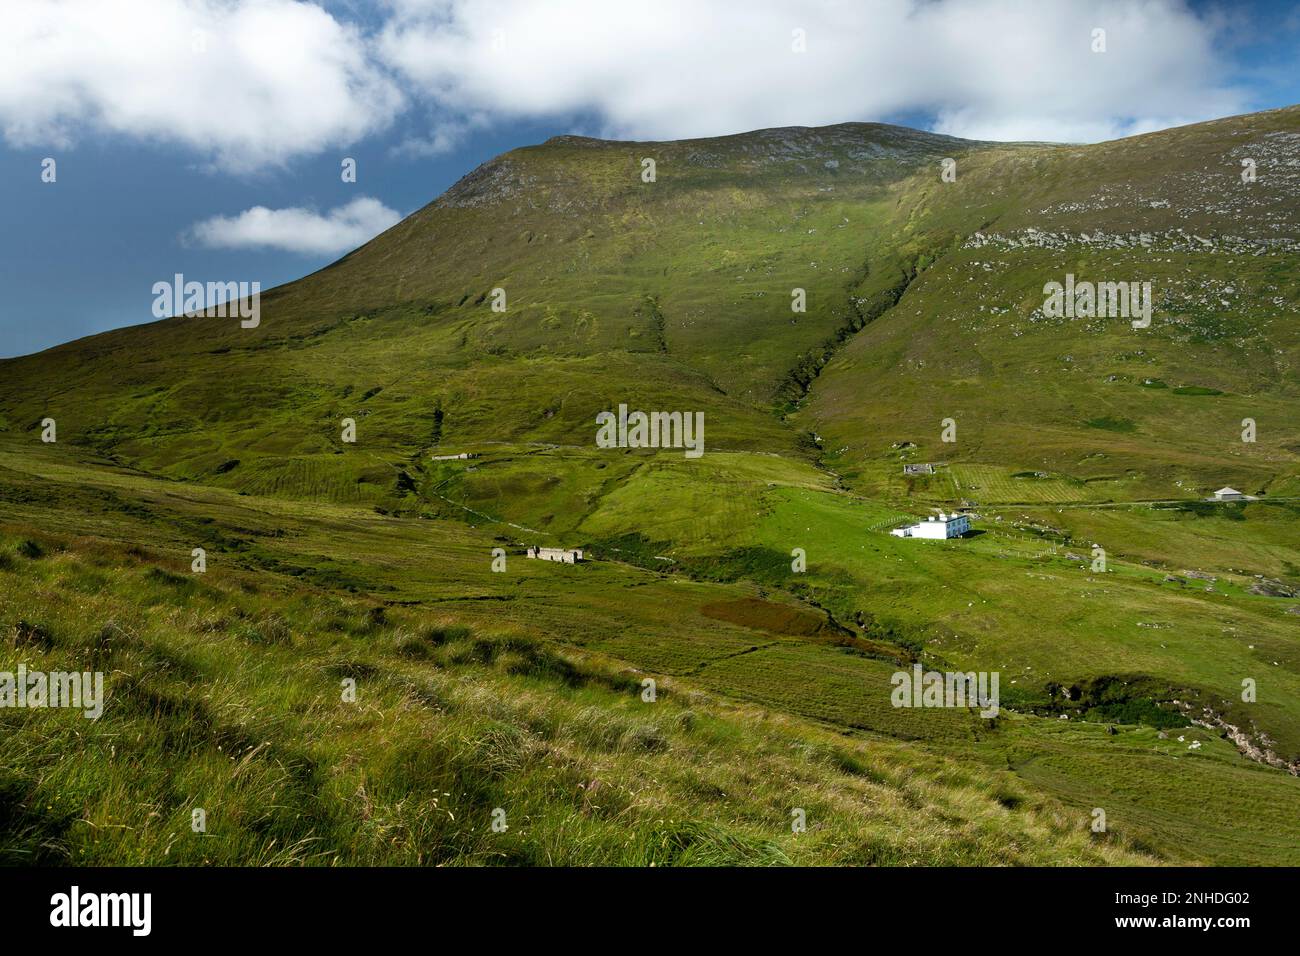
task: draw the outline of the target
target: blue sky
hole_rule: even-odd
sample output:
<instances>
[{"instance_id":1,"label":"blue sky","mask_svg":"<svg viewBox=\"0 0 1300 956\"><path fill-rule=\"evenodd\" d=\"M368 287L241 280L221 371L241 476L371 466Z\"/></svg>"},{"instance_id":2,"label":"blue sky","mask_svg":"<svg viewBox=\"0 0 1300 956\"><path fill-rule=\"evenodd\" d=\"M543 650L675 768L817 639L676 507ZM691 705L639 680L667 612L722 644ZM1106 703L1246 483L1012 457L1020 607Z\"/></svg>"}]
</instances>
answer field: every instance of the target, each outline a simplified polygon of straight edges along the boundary
<instances>
[{"instance_id":1,"label":"blue sky","mask_svg":"<svg viewBox=\"0 0 1300 956\"><path fill-rule=\"evenodd\" d=\"M464 173L500 152L563 133L654 139L723 134L767 126L881 120L978 138L1092 141L1225 115L1300 103L1300 5L1284 3L1068 2L1005 0L877 0L873 3L662 0L650 6L578 0L387 0L375 3L292 0L7 0L0 17L0 356L23 354L103 330L152 320L152 285L178 273L202 281L260 281L264 290L316 270L398 218L428 203ZM341 181L342 158L357 160L357 183ZM1093 28L1106 29L1106 53L1090 50ZM42 159L57 161L57 181L41 182Z\"/></svg>"}]
</instances>

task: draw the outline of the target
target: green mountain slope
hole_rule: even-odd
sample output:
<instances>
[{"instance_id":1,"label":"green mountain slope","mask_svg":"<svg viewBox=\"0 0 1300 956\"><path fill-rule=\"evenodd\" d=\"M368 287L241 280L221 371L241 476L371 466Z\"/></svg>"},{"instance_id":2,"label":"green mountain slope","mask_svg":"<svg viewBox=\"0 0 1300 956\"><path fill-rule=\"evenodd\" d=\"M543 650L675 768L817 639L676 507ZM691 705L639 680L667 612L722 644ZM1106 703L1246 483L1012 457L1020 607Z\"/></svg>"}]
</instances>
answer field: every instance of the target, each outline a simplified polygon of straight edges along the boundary
<instances>
[{"instance_id":1,"label":"green mountain slope","mask_svg":"<svg viewBox=\"0 0 1300 956\"><path fill-rule=\"evenodd\" d=\"M896 308L852 340L827 370L799 422L821 434L832 466L870 488L903 488L897 443L912 442L908 460L980 463L1087 484L1094 501L1203 495L1228 484L1253 493L1296 493L1300 468L1300 374L1300 110L1293 108L1177 129L1097 146L1043 150L927 188L919 205L933 219L960 207L986 209L981 228L918 276ZM1150 328L1134 329L1126 318L1070 318L1045 315L1044 284L1066 282L1067 273L1080 282L1150 282L1153 307ZM932 489L936 497L998 502L1037 500L1033 489L959 482ZM990 178L1016 195L1016 203L989 204ZM944 418L956 421L956 442L941 441ZM1243 183L1241 160L1254 159L1256 180ZM1241 441L1245 418L1256 421L1256 442Z\"/></svg>"},{"instance_id":2,"label":"green mountain slope","mask_svg":"<svg viewBox=\"0 0 1300 956\"><path fill-rule=\"evenodd\" d=\"M615 143L566 136L493 159L416 214L324 270L264 294L259 328L219 318L177 318L108 333L0 364L0 622L7 658L93 656L100 630L127 617L137 638L116 661L133 722L162 720L140 701L172 701L220 680L229 714L250 707L257 733L286 717L266 688L287 681L314 708L343 664L374 678L379 717L347 727L349 747L374 749L383 813L408 830L391 855L349 837L358 809L315 777L280 780L250 757L270 804L314 806L323 816L238 825L236 859L303 862L316 856L268 854L256 834L322 841L336 860L483 862L493 851L475 835L404 818L425 777L400 772L421 735L434 734L462 814L533 787L538 835L508 849L509 861L535 861L579 818L592 850L565 862L1121 862L1295 863L1300 809L1300 380L1300 107L1089 146L972 143L877 124L785 129L674 143ZM167 838L150 822L140 845L84 850L84 833L33 810L50 795L21 762L82 782L83 818L98 824L114 803L162 800L137 773L189 772L235 791L239 770L214 765L206 736L174 759L150 752L94 778L74 751L25 723L0 746L0 779L28 830L0 853L27 853L47 839L101 862L154 860ZM780 724L743 752L776 769L775 750L839 736L913 767L928 797L884 793L915 807L926 834L910 840L898 814L860 816L861 782L806 768L834 815L815 847L786 839L786 795L757 785L716 795L742 768L711 760L755 720ZM1002 674L1003 715L893 707L890 675L913 664ZM617 407L705 413L705 455L597 448L595 415ZM1153 321L1048 315L1044 284L1077 280L1152 283ZM618 803L630 830L599 818L549 761L561 753L579 777L611 775L624 788L645 735L658 739L663 789ZM354 783L356 758L293 722L274 734L275 751ZM679 689L712 730L693 734L674 714L637 724L631 672ZM944 543L890 537L890 526L961 502L974 503L976 534ZM591 561L573 568L526 561L524 544L585 546ZM470 630L446 647L414 648L431 615ZM212 570L198 583L183 575L191 548L206 548ZM232 675L230 660L272 667L269 685ZM1223 504L1201 500L1226 483L1261 499ZM1096 807L1107 809L1112 835L1084 835ZM610 724L618 741L583 737L582 721ZM1051 846L1040 855L1017 852L1027 832ZM58 443L40 442L44 417L57 419ZM509 551L509 573L492 570L493 548ZM386 720L402 722L399 745L382 739ZM342 419L356 420L356 443L341 441ZM379 607L392 625L356 623Z\"/></svg>"},{"instance_id":3,"label":"green mountain slope","mask_svg":"<svg viewBox=\"0 0 1300 956\"><path fill-rule=\"evenodd\" d=\"M263 295L261 327L246 330L225 319L175 319L105 334L5 364L0 404L8 430L26 430L46 414L59 420L62 436L161 472L186 477L212 476L230 461L333 451L341 417L357 417L366 447L409 454L436 441L592 441L595 413L625 401L635 408L705 410L713 445L789 450L794 442L770 410L797 395L810 373L800 361L866 312L882 309L903 284L924 236L899 242L907 210L898 203L905 178L982 146L897 128L855 124L825 129L772 130L715 140L633 144L566 138L508 153L470 174L435 202L325 270ZM656 160L656 182L641 181L642 157ZM806 291L807 312L791 311L794 288ZM505 290L506 312L492 312L494 288Z\"/></svg>"},{"instance_id":4,"label":"green mountain slope","mask_svg":"<svg viewBox=\"0 0 1300 956\"><path fill-rule=\"evenodd\" d=\"M49 414L65 437L162 473L231 481L254 460L336 452L340 418L357 417L367 448L402 458L434 443L532 440L589 444L595 413L626 401L631 407L705 410L714 446L790 451L797 441L770 413L798 399L838 340L849 342L798 425L821 436L834 468L850 474L877 464L894 441L914 441L931 457L1038 466L1078 478L1117 481L1116 497L1167 494L1235 482L1260 490L1295 473L1297 429L1285 405L1294 399L1297 209L1298 110L1291 108L1088 147L991 146L876 125L782 130L676 143L614 143L570 137L507 153L470 174L438 200L329 268L264 295L261 327L247 331L224 319L176 319L109 333L1 364L0 421L8 431L28 431ZM1096 281L1151 281L1156 302L1154 327L1138 332L1121 321L1044 320L1042 286L1070 274ZM939 420L958 419L962 446L938 446ZM1244 417L1260 422L1258 443L1238 448ZM905 292L904 301L864 334L849 336ZM942 158L956 159L956 182L940 181ZM1239 180L1243 158L1256 161L1256 182ZM656 160L656 182L642 182L642 158ZM791 311L793 289L806 290L807 312ZM496 288L505 290L506 312L491 311Z\"/></svg>"}]
</instances>

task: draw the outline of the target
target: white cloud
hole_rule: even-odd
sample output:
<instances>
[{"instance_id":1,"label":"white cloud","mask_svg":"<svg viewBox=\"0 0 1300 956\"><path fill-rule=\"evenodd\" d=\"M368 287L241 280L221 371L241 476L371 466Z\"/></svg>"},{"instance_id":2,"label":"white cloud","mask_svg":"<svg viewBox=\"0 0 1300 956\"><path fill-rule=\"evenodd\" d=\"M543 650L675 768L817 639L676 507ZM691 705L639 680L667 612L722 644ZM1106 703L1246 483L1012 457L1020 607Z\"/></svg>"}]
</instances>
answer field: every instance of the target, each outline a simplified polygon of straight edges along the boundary
<instances>
[{"instance_id":1,"label":"white cloud","mask_svg":"<svg viewBox=\"0 0 1300 956\"><path fill-rule=\"evenodd\" d=\"M0 10L0 127L11 144L68 146L93 131L186 146L229 170L251 170L349 143L385 127L402 108L404 97L387 72L376 64L358 27L340 22L316 4L288 0L6 0Z\"/></svg>"},{"instance_id":2,"label":"white cloud","mask_svg":"<svg viewBox=\"0 0 1300 956\"><path fill-rule=\"evenodd\" d=\"M900 117L933 117L936 130L974 138L1092 141L1247 110L1247 96L1228 85L1220 41L1228 24L1194 12L1181 0L901 0L744 0L389 0L373 7L320 0L6 0L0 8L0 131L14 145L66 145L98 133L187 147L226 169L244 171L278 165L383 132L410 109L429 117L427 133L408 136L393 151L411 157L439 155L485 123L579 115L606 135L641 138L705 136L778 125L810 125ZM1092 29L1107 30L1107 53L1091 53ZM792 52L794 30L805 30L807 53Z\"/></svg>"},{"instance_id":3,"label":"white cloud","mask_svg":"<svg viewBox=\"0 0 1300 956\"><path fill-rule=\"evenodd\" d=\"M1064 0L848 0L815 4L768 0L663 0L642 4L587 0L391 0L396 12L379 35L379 54L422 96L465 110L480 109L500 118L576 114L594 114L612 136L654 138L714 135L778 125L814 125L913 114L937 116L937 130L973 138L1095 140L1248 109L1242 94L1228 87L1213 45L1219 23L1198 17L1179 0L1105 1L1085 5ZM1107 52L1092 53L1092 30L1106 29ZM791 51L795 29L805 30L807 53Z\"/></svg>"},{"instance_id":4,"label":"white cloud","mask_svg":"<svg viewBox=\"0 0 1300 956\"><path fill-rule=\"evenodd\" d=\"M372 197L360 197L323 215L302 207L275 209L257 206L231 217L215 216L194 224L185 234L185 240L211 248L271 248L312 255L335 255L361 245L398 222L402 216Z\"/></svg>"}]
</instances>

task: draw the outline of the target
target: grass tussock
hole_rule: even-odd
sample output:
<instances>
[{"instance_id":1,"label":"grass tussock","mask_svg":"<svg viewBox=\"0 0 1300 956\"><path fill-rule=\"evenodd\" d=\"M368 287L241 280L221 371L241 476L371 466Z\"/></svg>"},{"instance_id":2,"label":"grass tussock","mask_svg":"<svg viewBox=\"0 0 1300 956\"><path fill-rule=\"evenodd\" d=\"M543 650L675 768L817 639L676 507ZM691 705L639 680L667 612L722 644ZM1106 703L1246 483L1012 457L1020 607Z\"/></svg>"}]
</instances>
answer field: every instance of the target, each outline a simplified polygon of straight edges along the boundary
<instances>
[{"instance_id":1,"label":"grass tussock","mask_svg":"<svg viewBox=\"0 0 1300 956\"><path fill-rule=\"evenodd\" d=\"M718 700L664 680L653 703L643 699L640 676L618 665L508 630L487 631L453 617L298 589L245 589L237 579L199 582L139 564L127 553L94 593L49 586L102 569L102 557L69 547L0 577L5 619L0 668L97 669L107 672L105 714L95 723L67 710L0 710L0 863L345 865L526 864L672 865L1129 863L1147 859L1121 843L1094 839L1079 820L1015 792L1008 781L964 776L953 764L891 742L850 740L800 720ZM207 815L203 833L191 826L198 809ZM801 833L791 826L797 810L808 823Z\"/></svg>"}]
</instances>

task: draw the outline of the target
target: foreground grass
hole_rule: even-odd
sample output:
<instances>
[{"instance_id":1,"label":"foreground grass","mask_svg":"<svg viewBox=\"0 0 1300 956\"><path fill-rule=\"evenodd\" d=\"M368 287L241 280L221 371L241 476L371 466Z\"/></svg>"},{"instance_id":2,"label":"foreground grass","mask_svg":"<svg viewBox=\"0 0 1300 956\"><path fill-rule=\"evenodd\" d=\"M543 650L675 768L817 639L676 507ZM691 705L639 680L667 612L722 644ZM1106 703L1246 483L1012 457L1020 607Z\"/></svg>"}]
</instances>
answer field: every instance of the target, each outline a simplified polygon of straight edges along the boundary
<instances>
[{"instance_id":1,"label":"foreground grass","mask_svg":"<svg viewBox=\"0 0 1300 956\"><path fill-rule=\"evenodd\" d=\"M249 580L277 594L345 595L353 607L434 608L478 634L529 637L574 660L616 660L646 676L755 708L729 712L743 723L770 711L846 735L903 741L900 760L910 767L927 751L997 781L1002 798L1041 793L1086 825L1096 807L1106 809L1111 832L1165 861L1235 865L1295 865L1300 779L1240 757L1232 743L1198 727L1160 735L1171 697L1187 700L1194 691L1169 676L1196 667L1210 688L1243 664L1235 644L1212 641L1190 656L1206 623L1240 602L1273 603L1222 579L1199 599L1126 555L1133 537L1107 533L1117 563L1099 586L1062 552L1044 554L1043 540L1017 531L919 549L870 529L893 514L887 506L801 487L763 487L808 471L761 455L747 476L739 459L724 474L754 491L730 495L742 505L716 513L735 550L719 557L705 535L692 547L613 536L618 555L575 567L511 560L509 574L490 573L487 552L502 541L499 521L478 529L454 520L384 516L349 506L242 495L191 483L167 483L39 446L0 455L0 487L11 545L33 540L45 556L34 561L13 551L15 568L37 571L69 542L91 539L148 549L149 560L219 592L240 595ZM1003 716L991 726L963 710L891 708L889 674L917 652L941 668L981 660L1003 672ZM1285 746L1297 696L1287 689L1294 639L1258 612L1235 627L1269 666L1258 703L1228 718L1269 733L1273 748ZM655 489L655 521L682 530L677 493L694 502L699 478L677 465L671 483L639 461L631 481ZM1049 702L1042 682L1051 677L1103 681L1105 696L1062 710ZM823 611L784 592L793 576L802 593L849 623L862 608L865 638L844 647ZM623 531L620 488L602 497L584 525ZM808 573L791 576L783 548L810 542ZM208 547L208 574L188 575L189 548ZM1135 644L1124 631L1093 626L1126 608ZM1231 524L1234 539L1261 540L1249 519ZM22 618L28 587L14 610L0 604L0 625ZM1085 600L1098 586L1138 603ZM1229 557L1202 551L1194 566L1215 568ZM1075 614L1065 623L1034 623L1034 615ZM77 634L101 620L93 615L64 629ZM1222 708L1231 701L1201 692L1200 699ZM1135 620L1175 625L1156 629L1132 626ZM109 559L103 580L115 580L117 563ZM659 554L679 556L666 574ZM143 614L156 615L172 605L146 605Z\"/></svg>"},{"instance_id":2,"label":"foreground grass","mask_svg":"<svg viewBox=\"0 0 1300 956\"><path fill-rule=\"evenodd\" d=\"M63 710L0 710L0 862L97 864L615 864L1091 864L1152 862L1116 838L1090 834L1082 819L1021 789L1009 773L967 772L948 760L892 742L850 738L796 719L715 699L684 684L660 684L655 702L643 702L640 674L595 657L580 657L511 633L472 629L451 618L320 592L262 577L213 579L162 566L152 554L89 540L7 539L0 548L0 669L92 669L106 672L107 704L98 722ZM807 832L791 832L794 809L806 813ZM206 811L206 833L192 832L192 812ZM347 680L356 681L356 702L342 700ZM492 830L499 809L508 829Z\"/></svg>"}]
</instances>

